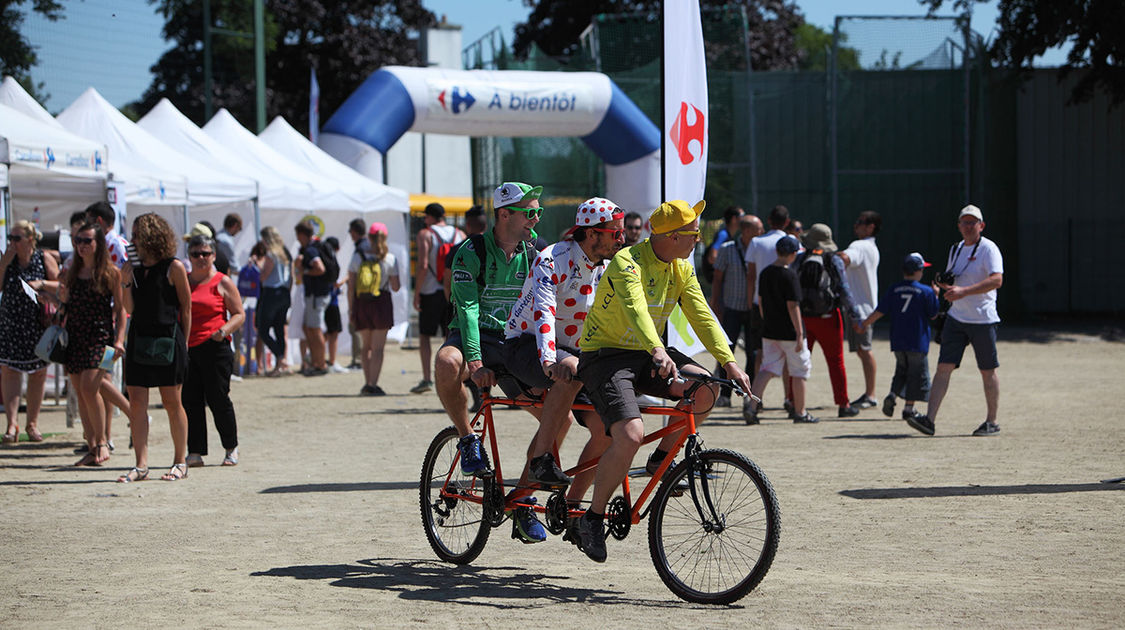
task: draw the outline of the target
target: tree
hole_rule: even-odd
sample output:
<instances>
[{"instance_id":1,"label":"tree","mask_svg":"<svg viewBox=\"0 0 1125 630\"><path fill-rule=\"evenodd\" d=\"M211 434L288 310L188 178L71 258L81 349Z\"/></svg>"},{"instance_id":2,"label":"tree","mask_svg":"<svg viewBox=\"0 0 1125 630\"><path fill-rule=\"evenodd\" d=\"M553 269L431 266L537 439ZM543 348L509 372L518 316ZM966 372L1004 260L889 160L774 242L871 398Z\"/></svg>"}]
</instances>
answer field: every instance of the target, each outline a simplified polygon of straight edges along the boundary
<instances>
[{"instance_id":1,"label":"tree","mask_svg":"<svg viewBox=\"0 0 1125 630\"><path fill-rule=\"evenodd\" d=\"M1029 71L1035 59L1053 47L1070 46L1062 75L1078 71L1078 80L1071 94L1070 103L1088 101L1099 87L1110 93L1113 107L1125 102L1125 3L1120 0L1093 0L1060 2L1056 0L999 0L999 34L988 49L989 56L1000 65L1017 70ZM973 2L983 2L988 0L952 0L953 9L963 12L971 11ZM947 0L918 0L934 14Z\"/></svg>"},{"instance_id":2,"label":"tree","mask_svg":"<svg viewBox=\"0 0 1125 630\"><path fill-rule=\"evenodd\" d=\"M31 80L30 71L38 62L36 50L19 31L25 17L20 7L27 0L0 0L0 75L10 75L26 89L40 103L45 102L48 95L43 92L44 86L43 82L35 83ZM62 17L62 5L55 0L31 0L31 10L51 21L56 21Z\"/></svg>"},{"instance_id":3,"label":"tree","mask_svg":"<svg viewBox=\"0 0 1125 630\"><path fill-rule=\"evenodd\" d=\"M296 128L307 129L310 68L316 68L320 87L320 107L322 123L372 73L384 65L420 65L421 58L415 34L436 22L433 14L421 6L420 0L379 1L347 0L266 0L265 30L267 119L280 115ZM134 107L145 112L166 96L195 123L204 124L203 22L202 3L190 0L149 0L157 3L166 20L164 36L175 43L152 68L154 81ZM227 107L244 125L253 121L255 97L252 37L212 34L213 108ZM253 34L252 4L243 0L211 0L212 26L227 30Z\"/></svg>"},{"instance_id":4,"label":"tree","mask_svg":"<svg viewBox=\"0 0 1125 630\"><path fill-rule=\"evenodd\" d=\"M646 20L658 21L662 0L590 0L582 2L567 0L523 0L532 11L526 21L516 25L513 49L518 58L526 57L533 43L553 57L564 62L578 52L580 35L598 14L637 14ZM741 6L745 8L748 25L751 63L755 70L793 69L798 66L799 54L794 35L798 26L805 22L795 3L782 0L739 0L732 2L717 0L700 0L703 11ZM708 62L745 57L741 41L706 41L705 45ZM741 69L736 66L728 69Z\"/></svg>"},{"instance_id":5,"label":"tree","mask_svg":"<svg viewBox=\"0 0 1125 630\"><path fill-rule=\"evenodd\" d=\"M798 69L812 71L823 71L827 69L831 53L833 37L831 33L809 23L803 23L796 28L795 36L799 57ZM841 70L856 70L860 69L857 49L842 45L847 41L847 33L840 33L837 51L838 58L837 67Z\"/></svg>"}]
</instances>

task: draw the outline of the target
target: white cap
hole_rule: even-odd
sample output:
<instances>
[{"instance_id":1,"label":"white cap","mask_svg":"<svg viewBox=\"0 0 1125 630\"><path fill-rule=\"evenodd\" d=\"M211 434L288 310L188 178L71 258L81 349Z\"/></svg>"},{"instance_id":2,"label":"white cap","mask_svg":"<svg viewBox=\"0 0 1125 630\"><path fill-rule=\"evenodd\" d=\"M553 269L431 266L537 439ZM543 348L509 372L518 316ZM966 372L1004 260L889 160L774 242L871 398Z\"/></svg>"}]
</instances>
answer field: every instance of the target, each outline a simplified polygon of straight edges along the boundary
<instances>
[{"instance_id":1,"label":"white cap","mask_svg":"<svg viewBox=\"0 0 1125 630\"><path fill-rule=\"evenodd\" d=\"M965 216L970 216L974 217L980 221L984 221L982 213L980 209L974 205L969 204L960 210L959 218Z\"/></svg>"}]
</instances>

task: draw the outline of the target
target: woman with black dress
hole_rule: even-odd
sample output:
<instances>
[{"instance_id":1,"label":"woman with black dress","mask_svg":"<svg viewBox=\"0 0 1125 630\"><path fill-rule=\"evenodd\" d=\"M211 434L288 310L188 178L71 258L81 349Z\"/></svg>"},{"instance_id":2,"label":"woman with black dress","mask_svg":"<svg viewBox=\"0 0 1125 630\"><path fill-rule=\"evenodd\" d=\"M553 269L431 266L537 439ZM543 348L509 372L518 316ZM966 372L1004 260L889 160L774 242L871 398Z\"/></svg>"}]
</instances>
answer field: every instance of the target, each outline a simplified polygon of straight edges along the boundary
<instances>
[{"instance_id":1,"label":"woman with black dress","mask_svg":"<svg viewBox=\"0 0 1125 630\"><path fill-rule=\"evenodd\" d=\"M148 476L148 416L149 388L157 387L169 419L174 451L173 465L161 478L169 482L186 478L188 471L185 460L187 452L187 418L181 402L181 389L187 373L188 360L186 334L191 328L191 294L186 267L175 258L176 236L167 221L154 213L139 215L133 223L132 235L138 256L123 268L123 303L132 316L128 333L124 375L131 407L131 429L137 465L117 480L121 482L140 481Z\"/></svg>"},{"instance_id":2,"label":"woman with black dress","mask_svg":"<svg viewBox=\"0 0 1125 630\"><path fill-rule=\"evenodd\" d=\"M37 247L39 233L30 221L19 221L13 225L7 237L7 246L0 261L0 378L2 378L3 402L7 419L7 429L2 439L3 444L17 442L20 430L17 417L24 373L28 375L27 418L26 432L30 441L39 442L43 440L37 424L45 387L47 363L37 357L34 350L46 327L41 317L41 306L24 291L23 282L38 291L45 281L54 281L58 273L57 262Z\"/></svg>"},{"instance_id":3,"label":"woman with black dress","mask_svg":"<svg viewBox=\"0 0 1125 630\"><path fill-rule=\"evenodd\" d=\"M75 465L99 466L111 457L106 432L106 409L100 392L105 374L102 362L107 349L112 349L112 361L123 355L126 322L119 271L110 261L103 231L96 224L86 223L72 236L76 249L74 258L59 288L59 296L63 305L68 339L65 367L78 401L81 420L88 429L85 433L90 450Z\"/></svg>"}]
</instances>

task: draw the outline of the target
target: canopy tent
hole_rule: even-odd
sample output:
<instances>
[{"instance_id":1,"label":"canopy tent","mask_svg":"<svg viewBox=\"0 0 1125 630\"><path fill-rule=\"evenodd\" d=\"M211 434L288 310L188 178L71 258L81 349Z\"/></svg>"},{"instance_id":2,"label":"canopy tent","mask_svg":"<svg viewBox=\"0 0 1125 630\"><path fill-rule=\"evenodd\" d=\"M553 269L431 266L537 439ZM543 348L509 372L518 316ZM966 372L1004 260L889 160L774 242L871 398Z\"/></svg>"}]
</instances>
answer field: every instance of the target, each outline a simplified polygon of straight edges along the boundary
<instances>
[{"instance_id":1,"label":"canopy tent","mask_svg":"<svg viewBox=\"0 0 1125 630\"><path fill-rule=\"evenodd\" d=\"M55 118L34 99L13 77L5 75L0 85L0 104L9 106L41 122L58 128L62 127Z\"/></svg>"},{"instance_id":2,"label":"canopy tent","mask_svg":"<svg viewBox=\"0 0 1125 630\"><path fill-rule=\"evenodd\" d=\"M104 144L75 135L56 125L49 124L0 103L0 162L7 164L12 206L11 219L30 218L35 208L40 210L40 223L49 229L55 225L65 226L70 213L83 208L93 200L104 199L107 164L107 150Z\"/></svg>"},{"instance_id":3,"label":"canopy tent","mask_svg":"<svg viewBox=\"0 0 1125 630\"><path fill-rule=\"evenodd\" d=\"M395 257L402 285L401 289L393 295L395 320L397 324L387 336L400 342L405 338L409 313L409 234L407 222L409 199L405 191L375 182L341 163L308 140L281 117L276 117L259 136L264 142L308 171L322 177L322 181L338 182L341 188L348 191L348 195L362 200L364 210L362 215L367 223L381 222L388 226L388 247ZM351 259L353 247L342 238L342 233L334 232L341 241L340 263L344 271Z\"/></svg>"}]
</instances>

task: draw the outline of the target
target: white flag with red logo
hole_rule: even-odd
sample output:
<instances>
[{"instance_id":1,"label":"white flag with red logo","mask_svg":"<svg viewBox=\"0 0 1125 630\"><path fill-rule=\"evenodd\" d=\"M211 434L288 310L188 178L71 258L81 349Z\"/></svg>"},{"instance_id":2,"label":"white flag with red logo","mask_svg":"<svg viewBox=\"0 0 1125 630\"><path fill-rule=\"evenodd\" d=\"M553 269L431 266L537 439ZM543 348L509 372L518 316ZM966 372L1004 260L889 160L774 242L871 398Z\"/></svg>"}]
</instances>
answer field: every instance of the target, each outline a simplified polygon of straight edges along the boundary
<instances>
[{"instance_id":1,"label":"white flag with red logo","mask_svg":"<svg viewBox=\"0 0 1125 630\"><path fill-rule=\"evenodd\" d=\"M706 66L700 8L697 0L665 0L663 7L664 74L663 81L664 114L663 133L665 186L662 196L664 200L683 199L692 205L703 198L706 181L709 120Z\"/></svg>"},{"instance_id":2,"label":"white flag with red logo","mask_svg":"<svg viewBox=\"0 0 1125 630\"><path fill-rule=\"evenodd\" d=\"M664 64L663 83L664 117L662 134L664 181L663 200L682 199L693 205L704 197L706 182L709 120L706 66L700 8L697 0L664 0L663 5L663 56ZM690 357L707 349L694 333L678 305L668 321L668 341Z\"/></svg>"}]
</instances>

